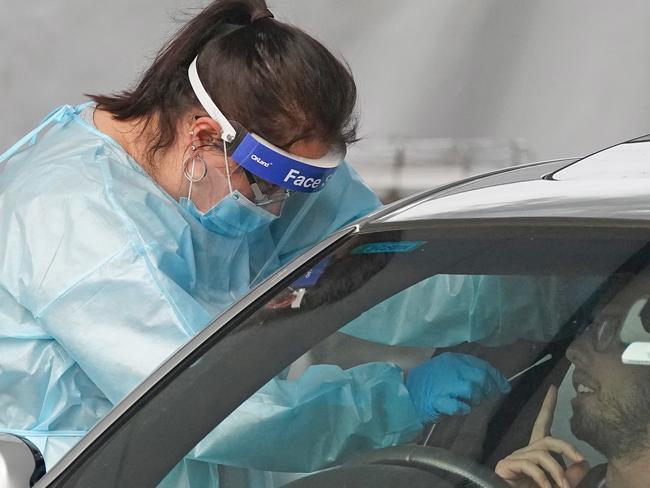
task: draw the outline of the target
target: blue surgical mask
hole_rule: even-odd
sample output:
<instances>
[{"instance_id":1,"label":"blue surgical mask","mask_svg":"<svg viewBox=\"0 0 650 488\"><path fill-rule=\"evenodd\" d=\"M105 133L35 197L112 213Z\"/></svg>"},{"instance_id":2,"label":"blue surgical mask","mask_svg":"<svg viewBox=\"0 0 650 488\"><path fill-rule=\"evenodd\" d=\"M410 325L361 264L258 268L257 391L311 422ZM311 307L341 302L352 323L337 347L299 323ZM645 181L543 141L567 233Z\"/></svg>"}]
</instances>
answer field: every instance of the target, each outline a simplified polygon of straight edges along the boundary
<instances>
[{"instance_id":1,"label":"blue surgical mask","mask_svg":"<svg viewBox=\"0 0 650 488\"><path fill-rule=\"evenodd\" d=\"M240 237L268 225L279 217L256 205L238 191L234 190L206 212L201 212L189 198L180 197L180 204L190 212L207 230L226 237Z\"/></svg>"}]
</instances>

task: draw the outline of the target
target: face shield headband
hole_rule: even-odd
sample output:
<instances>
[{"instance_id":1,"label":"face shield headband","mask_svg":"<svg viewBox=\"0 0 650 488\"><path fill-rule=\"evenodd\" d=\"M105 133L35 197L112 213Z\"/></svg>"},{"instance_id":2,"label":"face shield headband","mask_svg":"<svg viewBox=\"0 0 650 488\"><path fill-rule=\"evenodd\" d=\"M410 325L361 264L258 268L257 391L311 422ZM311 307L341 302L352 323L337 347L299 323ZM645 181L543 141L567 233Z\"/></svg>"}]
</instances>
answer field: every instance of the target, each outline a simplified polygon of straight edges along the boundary
<instances>
[{"instance_id":1,"label":"face shield headband","mask_svg":"<svg viewBox=\"0 0 650 488\"><path fill-rule=\"evenodd\" d=\"M222 130L221 137L230 152L230 157L238 164L256 177L286 190L310 193L317 192L322 189L344 159L345 153L344 147L337 147L319 159L302 158L291 154L274 145L257 135L246 131L242 128L237 131L215 104L205 89L198 75L197 66L198 57L193 60L188 70L189 81L198 100L209 115L220 124Z\"/></svg>"}]
</instances>

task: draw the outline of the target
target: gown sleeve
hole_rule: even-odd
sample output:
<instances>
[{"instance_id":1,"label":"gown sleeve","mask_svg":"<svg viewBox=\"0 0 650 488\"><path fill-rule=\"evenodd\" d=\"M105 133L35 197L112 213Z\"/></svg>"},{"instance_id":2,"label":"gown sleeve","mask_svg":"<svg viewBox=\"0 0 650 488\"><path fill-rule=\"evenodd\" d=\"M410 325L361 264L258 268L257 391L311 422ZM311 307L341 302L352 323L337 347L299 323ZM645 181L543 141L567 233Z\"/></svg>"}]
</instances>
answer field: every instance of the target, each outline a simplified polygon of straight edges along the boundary
<instances>
[{"instance_id":1,"label":"gown sleeve","mask_svg":"<svg viewBox=\"0 0 650 488\"><path fill-rule=\"evenodd\" d=\"M378 304L341 329L342 332L361 339L388 345L431 347L448 347L467 342L481 342L486 345L499 346L512 343L521 338L543 342L551 339L601 282L598 278L577 280L567 277L472 275L442 275L435 275L408 288Z\"/></svg>"},{"instance_id":2,"label":"gown sleeve","mask_svg":"<svg viewBox=\"0 0 650 488\"><path fill-rule=\"evenodd\" d=\"M243 467L276 471L310 471L321 468L356 450L383 447L411 439L420 431L421 425L403 381L402 369L388 363L369 363L346 370L330 365L311 365L300 378L293 380L275 378L247 400L198 445L190 456L205 461ZM131 253L125 251L76 286L45 310L40 319L46 329L66 350L114 404L148 375L157 365L189 339L174 311L174 307Z\"/></svg>"}]
</instances>

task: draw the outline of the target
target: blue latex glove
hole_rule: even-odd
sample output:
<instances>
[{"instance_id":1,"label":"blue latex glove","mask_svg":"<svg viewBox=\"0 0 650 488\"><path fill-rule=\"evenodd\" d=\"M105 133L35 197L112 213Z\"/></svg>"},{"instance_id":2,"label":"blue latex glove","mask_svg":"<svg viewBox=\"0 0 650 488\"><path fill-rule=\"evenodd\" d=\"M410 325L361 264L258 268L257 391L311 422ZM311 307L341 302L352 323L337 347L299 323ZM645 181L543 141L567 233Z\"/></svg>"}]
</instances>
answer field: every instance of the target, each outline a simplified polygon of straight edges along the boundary
<instances>
[{"instance_id":1,"label":"blue latex glove","mask_svg":"<svg viewBox=\"0 0 650 488\"><path fill-rule=\"evenodd\" d=\"M484 398L498 392L507 394L510 390L510 385L505 377L495 368L488 363L478 358L468 355L453 353L443 353L415 367L409 372L405 383L415 407L422 422L436 422L441 415L465 415L469 413L472 405L478 405Z\"/></svg>"}]
</instances>

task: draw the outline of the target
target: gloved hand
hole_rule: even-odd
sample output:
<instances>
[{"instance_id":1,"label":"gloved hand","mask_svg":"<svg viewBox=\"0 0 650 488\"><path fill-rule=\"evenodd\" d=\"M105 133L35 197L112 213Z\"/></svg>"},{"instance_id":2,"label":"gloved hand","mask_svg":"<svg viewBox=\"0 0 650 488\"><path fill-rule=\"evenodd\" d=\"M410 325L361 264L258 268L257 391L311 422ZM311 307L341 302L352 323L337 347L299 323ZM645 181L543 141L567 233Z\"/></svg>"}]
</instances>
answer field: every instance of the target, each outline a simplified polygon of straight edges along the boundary
<instances>
[{"instance_id":1,"label":"gloved hand","mask_svg":"<svg viewBox=\"0 0 650 488\"><path fill-rule=\"evenodd\" d=\"M495 368L488 363L480 359L469 355L453 353L443 353L424 362L409 371L405 383L413 402L422 422L436 422L441 415L465 415L469 413L472 405L478 405L485 397L498 392L507 394L510 390L510 385L505 377Z\"/></svg>"}]
</instances>

